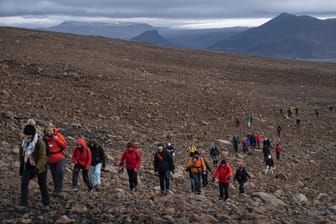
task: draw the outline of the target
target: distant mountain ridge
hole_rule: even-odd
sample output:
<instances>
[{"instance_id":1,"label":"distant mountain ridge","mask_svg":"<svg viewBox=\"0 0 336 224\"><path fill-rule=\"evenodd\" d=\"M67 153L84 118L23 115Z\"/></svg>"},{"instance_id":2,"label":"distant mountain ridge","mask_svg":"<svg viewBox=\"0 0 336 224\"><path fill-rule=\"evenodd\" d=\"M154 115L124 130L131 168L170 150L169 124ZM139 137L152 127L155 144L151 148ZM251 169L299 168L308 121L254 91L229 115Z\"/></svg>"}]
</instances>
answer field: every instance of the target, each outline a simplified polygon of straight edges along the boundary
<instances>
[{"instance_id":1,"label":"distant mountain ridge","mask_svg":"<svg viewBox=\"0 0 336 224\"><path fill-rule=\"evenodd\" d=\"M259 27L249 29L245 31L218 42L211 46L210 49L222 51L265 56L291 58L336 58L336 19L321 20L308 16L297 16L285 13L283 13Z\"/></svg>"},{"instance_id":2,"label":"distant mountain ridge","mask_svg":"<svg viewBox=\"0 0 336 224\"><path fill-rule=\"evenodd\" d=\"M143 33L131 39L131 40L141 42L149 43L162 46L173 46L173 44L168 41L168 40L161 36L157 30L149 30L151 31L146 31Z\"/></svg>"},{"instance_id":3,"label":"distant mountain ridge","mask_svg":"<svg viewBox=\"0 0 336 224\"><path fill-rule=\"evenodd\" d=\"M66 21L59 25L55 26L46 29L44 30L76 34L87 35L101 36L120 39L130 39L146 31L155 29L154 27L148 24L144 23L130 23L118 22L114 23L92 22L84 22Z\"/></svg>"}]
</instances>

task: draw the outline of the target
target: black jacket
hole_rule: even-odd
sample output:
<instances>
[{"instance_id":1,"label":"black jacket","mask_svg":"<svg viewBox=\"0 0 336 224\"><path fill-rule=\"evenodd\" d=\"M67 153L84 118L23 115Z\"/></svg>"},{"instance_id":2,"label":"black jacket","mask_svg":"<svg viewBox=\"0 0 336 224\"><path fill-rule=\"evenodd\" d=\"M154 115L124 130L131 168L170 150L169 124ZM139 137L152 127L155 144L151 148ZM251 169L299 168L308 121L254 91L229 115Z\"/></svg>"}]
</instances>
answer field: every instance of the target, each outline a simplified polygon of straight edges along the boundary
<instances>
[{"instance_id":1,"label":"black jacket","mask_svg":"<svg viewBox=\"0 0 336 224\"><path fill-rule=\"evenodd\" d=\"M96 166L97 164L102 163L102 168L105 168L105 154L103 148L99 145L95 145L90 148L92 156L92 160L91 164L92 166Z\"/></svg>"},{"instance_id":2,"label":"black jacket","mask_svg":"<svg viewBox=\"0 0 336 224\"><path fill-rule=\"evenodd\" d=\"M218 156L219 155L219 151L217 147L212 147L214 148L211 148L210 152L210 156Z\"/></svg>"},{"instance_id":3,"label":"black jacket","mask_svg":"<svg viewBox=\"0 0 336 224\"><path fill-rule=\"evenodd\" d=\"M234 182L236 179L239 183L241 182L245 182L249 179L247 178L251 178L249 174L247 172L245 168L241 169L243 170L238 169L236 172L234 178Z\"/></svg>"},{"instance_id":4,"label":"black jacket","mask_svg":"<svg viewBox=\"0 0 336 224\"><path fill-rule=\"evenodd\" d=\"M156 153L154 157L154 171L157 172L163 173L169 170L169 171L173 171L174 169L174 165L172 157L170 153L167 149L164 149L161 153L159 152Z\"/></svg>"}]
</instances>

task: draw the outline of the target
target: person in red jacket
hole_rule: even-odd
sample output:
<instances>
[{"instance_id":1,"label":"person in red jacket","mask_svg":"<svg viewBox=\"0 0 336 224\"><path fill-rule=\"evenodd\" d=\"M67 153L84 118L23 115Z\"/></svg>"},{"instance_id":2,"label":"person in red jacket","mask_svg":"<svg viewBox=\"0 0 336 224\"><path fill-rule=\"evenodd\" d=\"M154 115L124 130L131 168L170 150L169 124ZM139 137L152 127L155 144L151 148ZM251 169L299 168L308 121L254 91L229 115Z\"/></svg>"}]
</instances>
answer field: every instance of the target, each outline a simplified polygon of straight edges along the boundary
<instances>
[{"instance_id":1,"label":"person in red jacket","mask_svg":"<svg viewBox=\"0 0 336 224\"><path fill-rule=\"evenodd\" d=\"M63 191L63 185L64 169L66 161L65 156L63 152L66 147L67 147L67 143L64 138L62 134L59 132L57 128L49 127L45 128L45 133L44 140L46 144L47 148L48 165L50 169L53 180L54 186L54 193L58 194L59 193Z\"/></svg>"},{"instance_id":2,"label":"person in red jacket","mask_svg":"<svg viewBox=\"0 0 336 224\"><path fill-rule=\"evenodd\" d=\"M228 191L230 179L232 175L232 169L230 165L225 161L227 160L222 160L220 165L215 169L213 176L213 180L215 180L216 177L218 177L219 189L220 196L220 200L227 200L229 196ZM224 196L226 197L223 197Z\"/></svg>"},{"instance_id":3,"label":"person in red jacket","mask_svg":"<svg viewBox=\"0 0 336 224\"><path fill-rule=\"evenodd\" d=\"M282 150L282 148L280 144L281 143L278 143L275 149L276 153L276 159L279 160L280 160L280 154Z\"/></svg>"},{"instance_id":4,"label":"person in red jacket","mask_svg":"<svg viewBox=\"0 0 336 224\"><path fill-rule=\"evenodd\" d=\"M135 144L132 144L130 141L127 145L127 146L120 159L120 167L119 172L121 172L125 169L123 168L126 167L129 179L129 186L131 191L136 191L137 185L138 184L137 177L138 170L140 166L141 158L141 157L140 153Z\"/></svg>"},{"instance_id":5,"label":"person in red jacket","mask_svg":"<svg viewBox=\"0 0 336 224\"><path fill-rule=\"evenodd\" d=\"M82 138L81 138L77 140L77 147L73 150L72 160L75 165L74 167L73 174L72 183L73 191L77 191L77 187L78 177L79 171L82 170L82 173L83 179L88 188L88 191L91 192L93 188L92 184L89 179L88 173L91 163L92 158L90 149L88 148L84 139Z\"/></svg>"}]
</instances>

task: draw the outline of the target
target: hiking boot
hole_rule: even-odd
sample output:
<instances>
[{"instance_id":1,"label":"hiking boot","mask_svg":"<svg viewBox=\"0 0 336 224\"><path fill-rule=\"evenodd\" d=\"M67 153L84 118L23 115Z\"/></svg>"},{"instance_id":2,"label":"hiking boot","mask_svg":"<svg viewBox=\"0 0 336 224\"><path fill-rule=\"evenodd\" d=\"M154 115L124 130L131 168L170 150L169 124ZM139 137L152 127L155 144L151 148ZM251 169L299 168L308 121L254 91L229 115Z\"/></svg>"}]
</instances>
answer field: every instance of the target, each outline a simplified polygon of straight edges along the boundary
<instances>
[{"instance_id":1,"label":"hiking boot","mask_svg":"<svg viewBox=\"0 0 336 224\"><path fill-rule=\"evenodd\" d=\"M73 192L77 192L79 190L75 187L73 187L72 190Z\"/></svg>"},{"instance_id":2,"label":"hiking boot","mask_svg":"<svg viewBox=\"0 0 336 224\"><path fill-rule=\"evenodd\" d=\"M17 211L21 213L25 213L29 212L29 210L28 206L22 205L21 205L17 207Z\"/></svg>"}]
</instances>

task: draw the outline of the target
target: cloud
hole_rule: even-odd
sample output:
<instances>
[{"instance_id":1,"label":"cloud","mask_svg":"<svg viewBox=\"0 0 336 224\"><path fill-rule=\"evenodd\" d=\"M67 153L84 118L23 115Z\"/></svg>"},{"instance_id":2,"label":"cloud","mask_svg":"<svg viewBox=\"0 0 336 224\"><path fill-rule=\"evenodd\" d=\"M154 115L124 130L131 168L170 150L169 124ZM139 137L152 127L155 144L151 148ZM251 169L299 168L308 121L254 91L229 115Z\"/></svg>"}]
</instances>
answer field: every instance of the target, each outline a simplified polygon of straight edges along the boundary
<instances>
[{"instance_id":1,"label":"cloud","mask_svg":"<svg viewBox=\"0 0 336 224\"><path fill-rule=\"evenodd\" d=\"M143 20L146 19L158 21L163 21L168 20L172 21L193 20L212 20L234 19L255 21L256 19L271 18L283 12L295 14L305 14L320 17L334 17L336 14L336 1L324 0L284 0L280 1L260 0L175 0L164 1L156 0L61 0L4 0L0 2L0 23L4 23L1 17L14 18L40 18L44 18L44 22L48 21L51 22L56 20L51 18L75 18L90 18L131 19L138 18Z\"/></svg>"}]
</instances>

